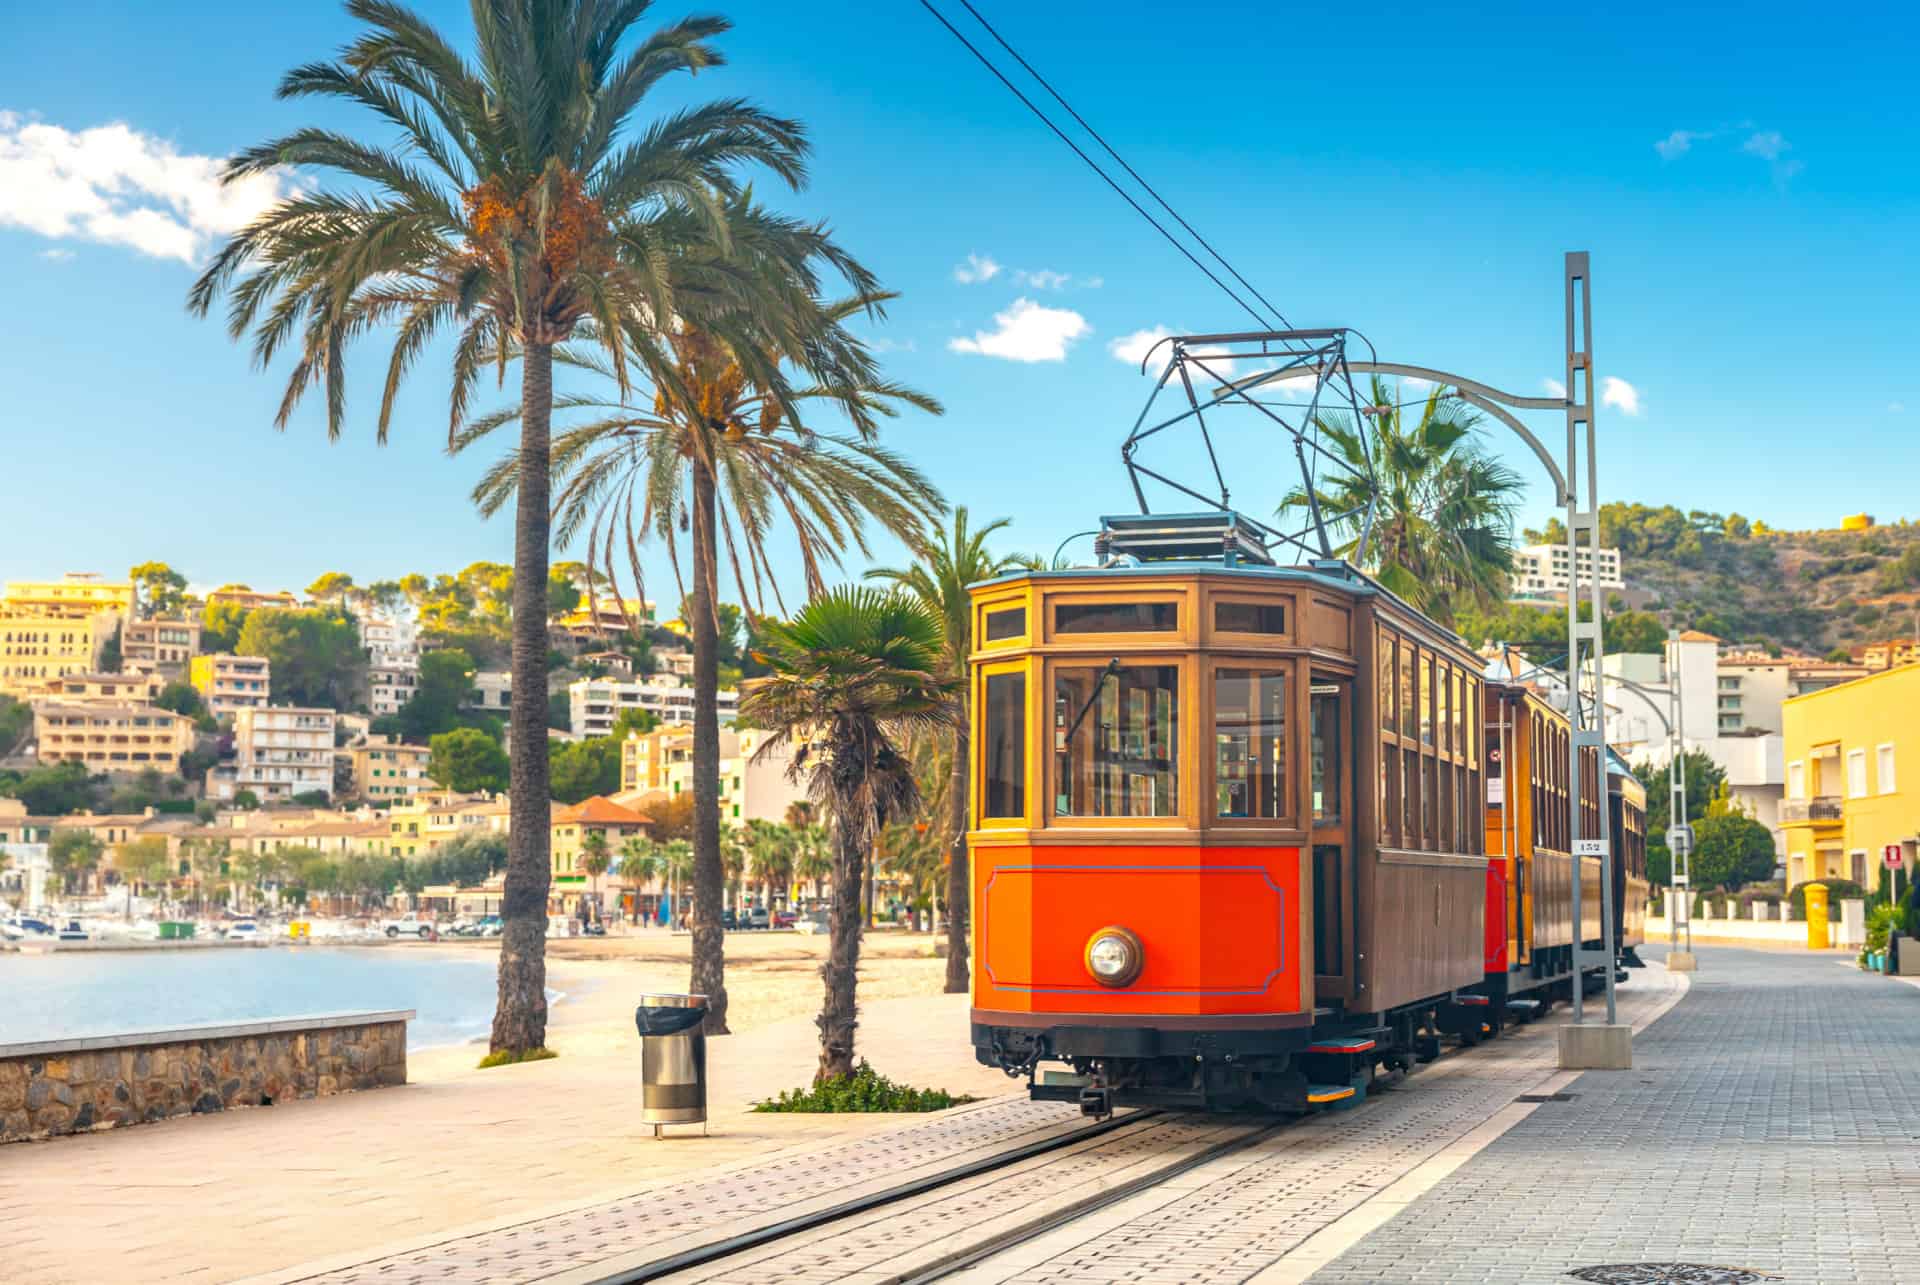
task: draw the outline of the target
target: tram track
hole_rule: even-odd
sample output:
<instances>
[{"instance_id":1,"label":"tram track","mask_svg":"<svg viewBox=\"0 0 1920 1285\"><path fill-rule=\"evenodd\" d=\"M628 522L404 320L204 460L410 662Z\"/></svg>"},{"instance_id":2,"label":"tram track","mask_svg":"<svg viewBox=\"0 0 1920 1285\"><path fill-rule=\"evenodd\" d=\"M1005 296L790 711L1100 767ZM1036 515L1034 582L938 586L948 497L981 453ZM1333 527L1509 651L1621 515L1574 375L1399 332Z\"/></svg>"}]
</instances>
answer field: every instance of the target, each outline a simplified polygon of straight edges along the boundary
<instances>
[{"instance_id":1,"label":"tram track","mask_svg":"<svg viewBox=\"0 0 1920 1285\"><path fill-rule=\"evenodd\" d=\"M1071 1131L1015 1146L813 1211L768 1224L593 1279L593 1285L627 1285L660 1280L716 1264L760 1248L820 1232L879 1209L923 1196L1035 1159L1123 1132L1147 1127L1169 1114L1159 1109L1144 1109L1117 1115Z\"/></svg>"}]
</instances>

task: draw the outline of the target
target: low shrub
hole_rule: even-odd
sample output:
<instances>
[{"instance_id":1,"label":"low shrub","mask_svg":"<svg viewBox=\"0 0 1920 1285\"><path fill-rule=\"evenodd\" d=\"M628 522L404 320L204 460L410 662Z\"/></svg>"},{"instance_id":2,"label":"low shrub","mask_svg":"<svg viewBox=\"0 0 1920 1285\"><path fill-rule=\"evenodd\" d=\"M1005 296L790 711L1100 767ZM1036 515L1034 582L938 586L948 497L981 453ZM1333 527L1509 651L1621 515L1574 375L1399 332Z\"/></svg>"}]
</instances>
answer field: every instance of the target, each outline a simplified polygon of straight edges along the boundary
<instances>
[{"instance_id":1,"label":"low shrub","mask_svg":"<svg viewBox=\"0 0 1920 1285\"><path fill-rule=\"evenodd\" d=\"M807 1088L781 1092L776 1099L757 1103L752 1110L765 1113L927 1112L941 1110L979 1100L969 1096L957 1096L939 1089L916 1089L887 1080L862 1059L852 1075L819 1082Z\"/></svg>"},{"instance_id":2,"label":"low shrub","mask_svg":"<svg viewBox=\"0 0 1920 1285\"><path fill-rule=\"evenodd\" d=\"M481 1059L478 1065L478 1069L487 1069L499 1066L552 1059L558 1057L558 1053L543 1046L535 1049L520 1051L505 1049L490 1053Z\"/></svg>"},{"instance_id":3,"label":"low shrub","mask_svg":"<svg viewBox=\"0 0 1920 1285\"><path fill-rule=\"evenodd\" d=\"M1861 885L1846 879L1831 878L1816 880L1810 880L1794 886L1789 894L1790 918L1795 921L1805 921L1805 889L1808 883L1819 882L1828 888L1829 920L1837 920L1839 915L1838 902L1845 899L1866 898L1866 891Z\"/></svg>"}]
</instances>

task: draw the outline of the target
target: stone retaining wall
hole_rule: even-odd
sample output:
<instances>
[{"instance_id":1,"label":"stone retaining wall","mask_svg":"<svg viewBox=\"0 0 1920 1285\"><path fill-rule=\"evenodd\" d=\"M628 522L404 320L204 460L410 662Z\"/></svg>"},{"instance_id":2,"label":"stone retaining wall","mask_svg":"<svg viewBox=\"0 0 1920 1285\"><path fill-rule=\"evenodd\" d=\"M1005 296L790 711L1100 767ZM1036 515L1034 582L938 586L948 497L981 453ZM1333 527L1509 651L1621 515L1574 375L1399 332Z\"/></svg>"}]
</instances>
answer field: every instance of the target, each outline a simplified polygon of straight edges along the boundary
<instances>
[{"instance_id":1,"label":"stone retaining wall","mask_svg":"<svg viewBox=\"0 0 1920 1285\"><path fill-rule=\"evenodd\" d=\"M163 1119L406 1083L406 1024L413 1010L338 1014L27 1044L0 1045L0 1144Z\"/></svg>"}]
</instances>

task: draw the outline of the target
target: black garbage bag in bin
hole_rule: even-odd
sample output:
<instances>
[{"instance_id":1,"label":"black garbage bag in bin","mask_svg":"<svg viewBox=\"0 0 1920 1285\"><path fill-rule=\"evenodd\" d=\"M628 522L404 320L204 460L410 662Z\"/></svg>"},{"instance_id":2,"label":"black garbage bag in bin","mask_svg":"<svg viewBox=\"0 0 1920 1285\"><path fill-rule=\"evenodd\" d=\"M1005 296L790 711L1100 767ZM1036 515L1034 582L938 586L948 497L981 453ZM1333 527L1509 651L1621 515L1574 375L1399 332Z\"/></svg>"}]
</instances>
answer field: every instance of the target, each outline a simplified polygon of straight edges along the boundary
<instances>
[{"instance_id":1,"label":"black garbage bag in bin","mask_svg":"<svg viewBox=\"0 0 1920 1285\"><path fill-rule=\"evenodd\" d=\"M707 1012L705 995L647 995L636 1009L636 1028L642 1040L642 1122L654 1125L656 1137L664 1123L706 1123L706 1087L704 1023Z\"/></svg>"}]
</instances>

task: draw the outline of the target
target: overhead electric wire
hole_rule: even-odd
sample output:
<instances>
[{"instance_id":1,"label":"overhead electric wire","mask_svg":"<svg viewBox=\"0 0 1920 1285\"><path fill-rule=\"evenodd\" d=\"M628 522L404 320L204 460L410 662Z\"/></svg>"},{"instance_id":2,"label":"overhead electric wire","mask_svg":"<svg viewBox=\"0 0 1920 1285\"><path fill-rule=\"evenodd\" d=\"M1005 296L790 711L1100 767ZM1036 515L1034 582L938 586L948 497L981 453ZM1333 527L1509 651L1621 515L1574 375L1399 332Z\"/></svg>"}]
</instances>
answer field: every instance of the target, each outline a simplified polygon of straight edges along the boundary
<instances>
[{"instance_id":1,"label":"overhead electric wire","mask_svg":"<svg viewBox=\"0 0 1920 1285\"><path fill-rule=\"evenodd\" d=\"M1137 183L1243 287L1278 319L1280 329L1293 329L1292 324L1277 307L1268 300L1218 251L1161 196L1047 80L984 18L969 0L960 0L961 4L988 33L1106 152Z\"/></svg>"},{"instance_id":2,"label":"overhead electric wire","mask_svg":"<svg viewBox=\"0 0 1920 1285\"><path fill-rule=\"evenodd\" d=\"M944 27L1024 105L1166 240L1264 328L1274 328L1273 323L1244 300L1137 201L1015 85L985 54L970 41L928 0L920 0L923 7Z\"/></svg>"}]
</instances>

